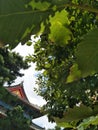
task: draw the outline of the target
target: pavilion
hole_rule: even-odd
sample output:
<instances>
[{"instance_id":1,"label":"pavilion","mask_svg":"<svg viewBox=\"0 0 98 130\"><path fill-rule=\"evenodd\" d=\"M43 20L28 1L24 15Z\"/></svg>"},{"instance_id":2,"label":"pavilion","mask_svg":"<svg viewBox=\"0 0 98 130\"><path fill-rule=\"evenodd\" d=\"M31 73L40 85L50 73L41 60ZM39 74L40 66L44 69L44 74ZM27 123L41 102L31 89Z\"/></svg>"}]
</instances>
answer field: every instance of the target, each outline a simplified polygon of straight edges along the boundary
<instances>
[{"instance_id":1,"label":"pavilion","mask_svg":"<svg viewBox=\"0 0 98 130\"><path fill-rule=\"evenodd\" d=\"M0 101L0 118L6 117L7 115L6 116L6 111L9 110L13 109L13 107L15 107L19 105L21 106L24 111L24 116L29 119L31 120L34 119L38 118L42 116L43 116L43 115L40 110L40 107L36 105L30 103L28 99L24 90L24 88L23 83L21 83L19 84L14 86L4 87L5 88L7 93L11 95L12 97L10 101L8 103L1 100ZM34 123L33 122L30 126L30 130L45 130L45 128L43 128Z\"/></svg>"}]
</instances>

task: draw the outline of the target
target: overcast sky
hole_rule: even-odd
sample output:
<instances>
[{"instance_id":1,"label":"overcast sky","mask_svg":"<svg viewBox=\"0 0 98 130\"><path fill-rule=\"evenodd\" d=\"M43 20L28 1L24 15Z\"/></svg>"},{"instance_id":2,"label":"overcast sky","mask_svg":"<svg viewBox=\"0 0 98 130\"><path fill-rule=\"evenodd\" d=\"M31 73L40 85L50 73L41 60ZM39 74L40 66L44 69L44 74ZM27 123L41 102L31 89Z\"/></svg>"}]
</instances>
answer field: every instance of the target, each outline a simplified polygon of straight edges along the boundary
<instances>
[{"instance_id":1,"label":"overcast sky","mask_svg":"<svg viewBox=\"0 0 98 130\"><path fill-rule=\"evenodd\" d=\"M41 105L45 104L45 100L43 100L43 98L39 96L37 96L37 95L34 91L34 87L37 87L35 83L36 79L36 77L35 64L32 63L30 68L26 70L22 70L22 71L24 74L25 75L21 78L17 78L17 81L16 79L15 84L21 83L22 81L25 83L23 83L26 94L30 102L39 106L43 106ZM25 45L27 44L23 45L20 44L13 50L17 52L24 57L28 55L29 54L33 54L34 51L33 46L34 45L30 46ZM48 128L52 128L56 125L54 124L52 124L48 122L48 120L46 116L42 116L44 117L41 117L38 119L33 120L33 122L43 127Z\"/></svg>"}]
</instances>

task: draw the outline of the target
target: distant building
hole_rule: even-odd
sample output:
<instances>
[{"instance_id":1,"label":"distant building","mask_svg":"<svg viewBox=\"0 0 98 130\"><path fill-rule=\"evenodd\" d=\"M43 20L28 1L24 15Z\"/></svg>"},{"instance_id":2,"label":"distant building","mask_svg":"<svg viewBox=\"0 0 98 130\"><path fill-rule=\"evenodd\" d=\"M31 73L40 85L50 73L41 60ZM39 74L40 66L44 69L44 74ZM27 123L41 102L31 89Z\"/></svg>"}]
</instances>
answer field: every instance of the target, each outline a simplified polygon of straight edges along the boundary
<instances>
[{"instance_id":1,"label":"distant building","mask_svg":"<svg viewBox=\"0 0 98 130\"><path fill-rule=\"evenodd\" d=\"M10 101L7 103L1 100L0 101L0 118L2 118L6 116L7 116L6 113L7 109L8 110L14 109L12 108L18 105L19 105L23 108L24 112L24 116L29 119L31 120L42 116L44 115L40 112L40 107L36 106L38 105L31 104L28 100L24 90L23 84L22 83L14 86L6 87L5 88L9 95L10 93L12 97ZM45 128L43 128L33 123L30 125L30 130L45 130Z\"/></svg>"}]
</instances>

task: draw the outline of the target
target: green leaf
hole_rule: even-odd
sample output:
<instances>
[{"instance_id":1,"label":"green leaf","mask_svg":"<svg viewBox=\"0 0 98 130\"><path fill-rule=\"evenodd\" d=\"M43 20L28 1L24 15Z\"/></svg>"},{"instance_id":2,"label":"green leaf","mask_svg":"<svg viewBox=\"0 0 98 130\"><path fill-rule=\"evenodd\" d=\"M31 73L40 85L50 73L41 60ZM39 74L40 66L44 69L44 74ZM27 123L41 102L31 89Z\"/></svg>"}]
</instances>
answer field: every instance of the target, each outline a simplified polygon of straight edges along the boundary
<instances>
[{"instance_id":1,"label":"green leaf","mask_svg":"<svg viewBox=\"0 0 98 130\"><path fill-rule=\"evenodd\" d=\"M9 45L13 48L14 47L20 42L24 43L29 40L30 36L39 32L40 31L40 27L42 20L43 22L47 19L50 12L47 12L43 13L44 10L48 9L48 8L50 4L47 2L37 2L34 0L33 1L29 0L16 0L18 1L12 0L1 0L0 3L0 44L11 44Z\"/></svg>"},{"instance_id":2,"label":"green leaf","mask_svg":"<svg viewBox=\"0 0 98 130\"><path fill-rule=\"evenodd\" d=\"M77 60L78 65L80 70L81 70L82 76L85 77L89 75L93 75L93 74L98 72L98 28L95 29L91 31L85 36L84 37L83 41L77 46L76 54Z\"/></svg>"},{"instance_id":3,"label":"green leaf","mask_svg":"<svg viewBox=\"0 0 98 130\"><path fill-rule=\"evenodd\" d=\"M91 108L84 105L80 105L82 106L77 107L79 106L75 106L74 108L69 108L68 111L65 112L63 118L59 119L61 118L54 118L58 123L67 122L78 121L82 119L87 118L91 116L96 115L98 112L98 106L94 106L94 109Z\"/></svg>"},{"instance_id":4,"label":"green leaf","mask_svg":"<svg viewBox=\"0 0 98 130\"><path fill-rule=\"evenodd\" d=\"M51 22L50 30L49 39L53 42L55 42L61 46L68 44L68 42L71 38L71 33L69 29L67 27L69 24L68 15L67 17L68 13L64 10L60 11L62 12L56 12L54 17L51 17L50 15L50 24Z\"/></svg>"},{"instance_id":5,"label":"green leaf","mask_svg":"<svg viewBox=\"0 0 98 130\"><path fill-rule=\"evenodd\" d=\"M73 128L74 126L70 124L72 123L61 122L56 124L58 125L58 126L66 128ZM54 121L59 122L57 120Z\"/></svg>"},{"instance_id":6,"label":"green leaf","mask_svg":"<svg viewBox=\"0 0 98 130\"><path fill-rule=\"evenodd\" d=\"M49 3L45 1L46 2L40 2L42 1L37 2L34 0L32 0L29 4L32 8L33 9L38 9L42 11L43 11L47 10L50 6L50 3Z\"/></svg>"},{"instance_id":7,"label":"green leaf","mask_svg":"<svg viewBox=\"0 0 98 130\"><path fill-rule=\"evenodd\" d=\"M77 128L78 130L82 130L86 129L89 125L98 125L98 114L97 116L93 116L83 120L83 121Z\"/></svg>"},{"instance_id":8,"label":"green leaf","mask_svg":"<svg viewBox=\"0 0 98 130\"><path fill-rule=\"evenodd\" d=\"M70 72L68 77L67 78L67 83L69 83L78 79L81 77L81 72L78 68L78 65L76 64L72 64L74 65L70 68Z\"/></svg>"},{"instance_id":9,"label":"green leaf","mask_svg":"<svg viewBox=\"0 0 98 130\"><path fill-rule=\"evenodd\" d=\"M32 45L32 41L30 41L26 42L27 47L28 46L31 46Z\"/></svg>"},{"instance_id":10,"label":"green leaf","mask_svg":"<svg viewBox=\"0 0 98 130\"><path fill-rule=\"evenodd\" d=\"M57 11L57 9L59 10L57 6L64 4L62 3L67 3L66 0L61 0L59 1L55 0L51 1L39 0L16 0L18 1L12 0L0 0L0 47L5 46L3 45L9 44L11 48L14 48L20 42L24 43L28 41L29 40L31 35L35 35L38 34L41 28L42 22L44 26L46 25L46 21L50 20L49 19L49 15L52 15L53 17L53 12ZM61 27L62 30L67 32L68 30ZM60 10L65 8L63 5L61 9L60 7ZM69 39L68 36L67 39Z\"/></svg>"},{"instance_id":11,"label":"green leaf","mask_svg":"<svg viewBox=\"0 0 98 130\"><path fill-rule=\"evenodd\" d=\"M4 59L2 55L0 53L0 64L3 65L4 63Z\"/></svg>"}]
</instances>

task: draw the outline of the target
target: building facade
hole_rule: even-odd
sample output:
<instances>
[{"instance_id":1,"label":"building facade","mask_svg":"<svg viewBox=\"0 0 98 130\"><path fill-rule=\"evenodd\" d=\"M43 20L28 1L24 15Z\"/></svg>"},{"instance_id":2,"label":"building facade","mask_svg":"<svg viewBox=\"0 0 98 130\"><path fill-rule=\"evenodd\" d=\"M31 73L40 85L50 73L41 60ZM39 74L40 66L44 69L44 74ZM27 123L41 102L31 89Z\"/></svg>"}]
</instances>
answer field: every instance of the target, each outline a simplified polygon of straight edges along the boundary
<instances>
[{"instance_id":1,"label":"building facade","mask_svg":"<svg viewBox=\"0 0 98 130\"><path fill-rule=\"evenodd\" d=\"M14 86L6 87L4 87L5 90L8 95L10 94L11 98L12 99L8 102L2 101L0 98L0 118L3 118L7 116L6 112L9 110L11 110L15 107L17 106L21 106L24 111L24 115L26 118L31 120L39 117L43 116L43 115L40 110L40 109L41 108L36 105L30 103L25 93L24 88L22 83L19 84ZM30 126L30 130L44 130L46 129L39 126L36 124L32 123Z\"/></svg>"}]
</instances>

